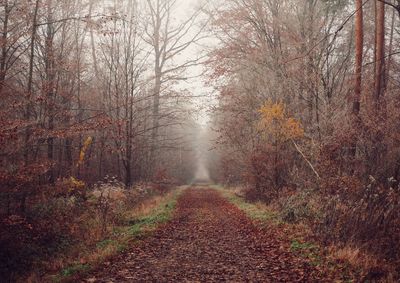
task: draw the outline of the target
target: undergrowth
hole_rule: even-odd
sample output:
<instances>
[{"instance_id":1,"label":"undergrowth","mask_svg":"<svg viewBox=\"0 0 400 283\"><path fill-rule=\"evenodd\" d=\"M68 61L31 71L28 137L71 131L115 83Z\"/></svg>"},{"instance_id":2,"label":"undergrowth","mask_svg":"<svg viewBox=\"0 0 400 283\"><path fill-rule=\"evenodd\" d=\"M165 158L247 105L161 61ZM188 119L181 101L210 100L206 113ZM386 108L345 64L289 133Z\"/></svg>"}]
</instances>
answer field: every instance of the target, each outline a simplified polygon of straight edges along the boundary
<instances>
[{"instance_id":1,"label":"undergrowth","mask_svg":"<svg viewBox=\"0 0 400 283\"><path fill-rule=\"evenodd\" d=\"M215 189L231 203L238 207L241 210L260 227L278 228L286 236L283 236L287 243L288 250L298 256L306 259L310 265L314 266L318 272L326 272L326 276L331 278L333 276L341 282L353 282L357 272L350 262L345 259L338 259L332 250L328 251L321 246L318 242L312 239L311 229L308 225L299 222L295 223L288 221L285 217L286 214L276 210L272 205L267 205L261 202L249 202L241 194L241 189L230 189L219 186L211 186Z\"/></svg>"},{"instance_id":2,"label":"undergrowth","mask_svg":"<svg viewBox=\"0 0 400 283\"><path fill-rule=\"evenodd\" d=\"M252 219L261 223L265 223L268 221L272 221L278 224L281 222L279 218L277 213L268 208L268 206L260 202L252 203L245 201L241 196L237 195L237 192L230 190L223 189L222 187L214 186L214 188L218 190L227 200L238 207L247 214L246 215Z\"/></svg>"},{"instance_id":3,"label":"undergrowth","mask_svg":"<svg viewBox=\"0 0 400 283\"><path fill-rule=\"evenodd\" d=\"M101 263L114 256L126 250L135 242L155 231L159 225L165 223L171 219L178 198L183 190L177 189L163 196L157 196L124 213L121 217L121 225L115 226L112 232L105 238L91 246L86 246L82 243L78 245L69 247L69 252L61 258L54 260L64 262L64 267L59 270L56 274L46 275L43 278L44 281L61 282L73 282L78 275L81 275L93 269ZM76 250L81 250L77 254Z\"/></svg>"}]
</instances>

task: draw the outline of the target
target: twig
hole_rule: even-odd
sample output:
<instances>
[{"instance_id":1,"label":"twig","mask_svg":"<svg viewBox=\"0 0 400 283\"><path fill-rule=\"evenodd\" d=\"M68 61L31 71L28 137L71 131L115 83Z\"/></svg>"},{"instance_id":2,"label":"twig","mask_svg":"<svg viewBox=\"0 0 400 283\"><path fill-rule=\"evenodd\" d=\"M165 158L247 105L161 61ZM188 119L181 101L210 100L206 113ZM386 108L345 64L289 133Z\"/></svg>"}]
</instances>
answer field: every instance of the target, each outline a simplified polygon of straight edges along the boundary
<instances>
[{"instance_id":1,"label":"twig","mask_svg":"<svg viewBox=\"0 0 400 283\"><path fill-rule=\"evenodd\" d=\"M296 149L304 159L310 167L317 177L318 179L322 179L321 178L319 174L316 170L312 164L307 158L296 143L293 139L291 140Z\"/></svg>"}]
</instances>

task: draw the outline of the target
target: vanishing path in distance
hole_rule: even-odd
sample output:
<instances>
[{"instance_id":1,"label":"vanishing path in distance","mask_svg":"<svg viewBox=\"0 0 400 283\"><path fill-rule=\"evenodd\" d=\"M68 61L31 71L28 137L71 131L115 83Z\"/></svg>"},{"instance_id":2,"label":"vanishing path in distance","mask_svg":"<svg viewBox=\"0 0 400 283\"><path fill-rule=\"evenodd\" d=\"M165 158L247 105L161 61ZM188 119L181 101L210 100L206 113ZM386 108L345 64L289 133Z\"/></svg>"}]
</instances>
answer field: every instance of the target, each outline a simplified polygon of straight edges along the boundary
<instances>
[{"instance_id":1,"label":"vanishing path in distance","mask_svg":"<svg viewBox=\"0 0 400 283\"><path fill-rule=\"evenodd\" d=\"M160 228L151 236L145 239L139 244L132 247L130 251L116 258L110 263L93 272L89 279L83 282L195 282L225 281L242 282L322 282L318 279L313 277L313 268L308 265L306 261L289 252L286 244L269 229L259 230L243 212L223 198L216 190L203 188L190 188L179 198L173 220Z\"/></svg>"}]
</instances>

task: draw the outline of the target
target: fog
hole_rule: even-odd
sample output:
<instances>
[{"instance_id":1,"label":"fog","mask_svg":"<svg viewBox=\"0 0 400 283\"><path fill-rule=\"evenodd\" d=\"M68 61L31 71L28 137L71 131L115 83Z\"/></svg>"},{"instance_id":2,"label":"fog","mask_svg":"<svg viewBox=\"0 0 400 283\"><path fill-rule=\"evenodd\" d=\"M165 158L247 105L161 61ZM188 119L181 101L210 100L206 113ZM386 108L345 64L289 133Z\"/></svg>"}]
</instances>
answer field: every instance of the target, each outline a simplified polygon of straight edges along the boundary
<instances>
[{"instance_id":1,"label":"fog","mask_svg":"<svg viewBox=\"0 0 400 283\"><path fill-rule=\"evenodd\" d=\"M212 181L210 179L210 174L208 166L208 157L210 148L209 143L207 132L208 131L207 127L203 126L203 127L197 134L197 138L194 147L196 151L196 172L194 176L194 181L208 182Z\"/></svg>"}]
</instances>

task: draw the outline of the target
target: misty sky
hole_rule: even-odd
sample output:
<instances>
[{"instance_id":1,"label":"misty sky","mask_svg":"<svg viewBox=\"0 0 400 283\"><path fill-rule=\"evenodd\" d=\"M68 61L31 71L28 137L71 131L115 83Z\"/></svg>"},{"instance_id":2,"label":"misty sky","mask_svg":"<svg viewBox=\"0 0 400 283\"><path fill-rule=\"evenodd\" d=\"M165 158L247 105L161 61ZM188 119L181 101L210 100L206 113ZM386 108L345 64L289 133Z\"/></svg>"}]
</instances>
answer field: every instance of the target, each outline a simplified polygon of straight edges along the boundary
<instances>
[{"instance_id":1,"label":"misty sky","mask_svg":"<svg viewBox=\"0 0 400 283\"><path fill-rule=\"evenodd\" d=\"M193 102L196 106L196 108L200 110L197 118L199 123L203 126L207 124L208 119L207 110L213 102L213 89L205 86L206 77L200 76L203 71L203 66L198 66L196 67L192 67L187 70L188 77L197 77L181 83L181 87L190 91L196 97ZM204 1L202 0L178 0L175 13L177 21L181 21L186 19L192 15L194 11L200 7ZM205 52L204 47L197 45L193 45L181 55L178 61L185 61L191 58L194 58ZM209 45L214 43L214 39L209 38L200 43Z\"/></svg>"}]
</instances>

